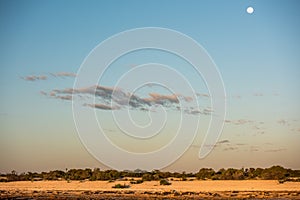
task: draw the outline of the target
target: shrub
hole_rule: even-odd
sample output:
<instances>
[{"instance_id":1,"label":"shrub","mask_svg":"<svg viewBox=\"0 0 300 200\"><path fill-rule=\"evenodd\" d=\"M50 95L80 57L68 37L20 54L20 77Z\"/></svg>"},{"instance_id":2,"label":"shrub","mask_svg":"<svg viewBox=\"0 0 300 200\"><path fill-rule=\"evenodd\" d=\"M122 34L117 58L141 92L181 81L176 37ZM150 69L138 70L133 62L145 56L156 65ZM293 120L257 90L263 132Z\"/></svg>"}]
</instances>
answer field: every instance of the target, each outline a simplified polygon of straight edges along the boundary
<instances>
[{"instance_id":1,"label":"shrub","mask_svg":"<svg viewBox=\"0 0 300 200\"><path fill-rule=\"evenodd\" d=\"M120 184L115 184L117 185L112 186L112 188L116 188L120 189L125 188L129 188L130 186L131 185L122 184L124 185Z\"/></svg>"},{"instance_id":2,"label":"shrub","mask_svg":"<svg viewBox=\"0 0 300 200\"><path fill-rule=\"evenodd\" d=\"M143 183L143 180L138 180L134 181L134 180L129 182L132 184L139 184Z\"/></svg>"},{"instance_id":3,"label":"shrub","mask_svg":"<svg viewBox=\"0 0 300 200\"><path fill-rule=\"evenodd\" d=\"M289 177L289 175L287 171L288 170L280 166L273 166L264 170L263 171L261 174L262 178L266 180L277 180L284 179Z\"/></svg>"},{"instance_id":4,"label":"shrub","mask_svg":"<svg viewBox=\"0 0 300 200\"><path fill-rule=\"evenodd\" d=\"M171 184L167 179L164 179L160 180L160 185L171 185Z\"/></svg>"},{"instance_id":5,"label":"shrub","mask_svg":"<svg viewBox=\"0 0 300 200\"><path fill-rule=\"evenodd\" d=\"M146 173L147 174L143 174L142 179L144 181L150 181L154 180L154 178L152 174Z\"/></svg>"},{"instance_id":6,"label":"shrub","mask_svg":"<svg viewBox=\"0 0 300 200\"><path fill-rule=\"evenodd\" d=\"M286 181L284 179L280 179L279 181L278 179L279 184L282 184Z\"/></svg>"},{"instance_id":7,"label":"shrub","mask_svg":"<svg viewBox=\"0 0 300 200\"><path fill-rule=\"evenodd\" d=\"M290 182L300 182L300 178L294 177L290 178L288 178L280 179L278 181L279 183Z\"/></svg>"}]
</instances>

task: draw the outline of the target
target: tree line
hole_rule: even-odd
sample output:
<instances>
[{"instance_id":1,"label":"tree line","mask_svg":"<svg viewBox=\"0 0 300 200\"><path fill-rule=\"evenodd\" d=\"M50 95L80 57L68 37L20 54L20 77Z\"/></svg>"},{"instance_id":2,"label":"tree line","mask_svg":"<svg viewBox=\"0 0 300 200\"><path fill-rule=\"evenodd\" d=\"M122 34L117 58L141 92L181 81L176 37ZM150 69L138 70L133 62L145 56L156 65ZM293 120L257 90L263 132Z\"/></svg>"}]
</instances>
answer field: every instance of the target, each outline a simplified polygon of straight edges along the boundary
<instances>
[{"instance_id":1,"label":"tree line","mask_svg":"<svg viewBox=\"0 0 300 200\"><path fill-rule=\"evenodd\" d=\"M91 169L88 168L84 169L75 169L57 170L46 172L37 173L37 172L18 173L14 171L4 174L0 174L0 181L4 182L15 181L27 181L50 180L81 180L98 181L96 180L106 181L123 180L129 178L138 178L143 181L149 181L167 179L169 178L183 181L196 179L201 180L248 180L252 179L273 180L285 180L300 181L300 170L287 169L281 166L273 166L269 168L244 168L238 169L230 168L226 169L222 168L217 171L211 168L201 168L197 173L175 172L165 172L157 170L154 170L150 172L137 169L133 171L125 170L126 171L108 170L100 170L99 168Z\"/></svg>"}]
</instances>

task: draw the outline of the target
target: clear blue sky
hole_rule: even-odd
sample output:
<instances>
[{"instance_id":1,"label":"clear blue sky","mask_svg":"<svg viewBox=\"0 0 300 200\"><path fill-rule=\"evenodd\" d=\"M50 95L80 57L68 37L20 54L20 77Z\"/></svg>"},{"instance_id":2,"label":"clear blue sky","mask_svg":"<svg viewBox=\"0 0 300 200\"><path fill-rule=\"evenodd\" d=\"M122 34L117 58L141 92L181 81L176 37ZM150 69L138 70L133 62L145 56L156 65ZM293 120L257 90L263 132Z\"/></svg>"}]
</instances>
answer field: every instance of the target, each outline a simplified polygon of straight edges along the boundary
<instances>
[{"instance_id":1,"label":"clear blue sky","mask_svg":"<svg viewBox=\"0 0 300 200\"><path fill-rule=\"evenodd\" d=\"M80 142L73 121L71 103L67 100L49 97L49 93L54 90L73 87L74 77L53 75L61 72L76 73L84 59L95 46L110 36L129 29L144 27L162 27L176 30L190 36L205 48L218 66L223 79L227 94L227 120L220 140L225 142L219 144L209 156L202 160L197 160L198 148L203 137L196 138L193 147L188 150L185 155L166 169L171 170L194 171L202 167L242 167L253 166L265 167L277 164L293 168L300 168L300 162L298 158L300 135L300 36L300 2L296 0L272 0L196 1L128 1L10 1L0 0L0 86L1 95L0 114L0 171L5 172L13 170L26 171L87 167L103 166L88 153ZM148 55L144 52L115 63L124 66L121 71L117 69L107 74L106 85L110 86L110 77L134 65L153 60L155 53ZM254 8L254 14L247 14L246 9L249 5ZM106 116L107 111L96 110L101 117ZM29 81L30 77L34 79L41 78L47 76L47 80ZM205 87L199 86L198 92L206 92ZM107 122L108 128L115 128L111 122ZM42 95L40 91L46 92L48 96ZM170 61L170 56L165 59ZM182 64L178 61L177 66Z\"/></svg>"}]
</instances>

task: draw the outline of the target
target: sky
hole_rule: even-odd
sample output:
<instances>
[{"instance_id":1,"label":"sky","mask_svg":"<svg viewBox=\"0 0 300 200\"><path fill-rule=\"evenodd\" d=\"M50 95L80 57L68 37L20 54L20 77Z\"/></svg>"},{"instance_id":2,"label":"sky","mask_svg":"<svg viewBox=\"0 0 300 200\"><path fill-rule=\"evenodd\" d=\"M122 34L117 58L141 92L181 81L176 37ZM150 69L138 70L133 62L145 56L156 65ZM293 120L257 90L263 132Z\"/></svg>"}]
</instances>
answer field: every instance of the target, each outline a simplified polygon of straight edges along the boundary
<instances>
[{"instance_id":1,"label":"sky","mask_svg":"<svg viewBox=\"0 0 300 200\"><path fill-rule=\"evenodd\" d=\"M91 147L84 142L85 138L92 139L97 147L96 136L77 132L81 122L76 122L72 100L78 102L83 112L93 112L98 124L109 140L127 152L136 153L144 153L158 150L172 140L178 130L183 116L187 123L182 132L188 138L195 128L197 133L186 150L176 159L164 166L161 170L180 171L196 171L204 167L220 168L267 167L274 165L281 165L289 168L300 169L300 160L298 159L300 135L300 37L300 2L296 0L267 0L263 1L247 0L219 1L215 0L185 1L139 1L135 0L117 1L69 1L15 1L0 0L0 90L1 94L0 115L0 172L46 171L55 169L97 167L108 170L110 162L100 162ZM209 120L218 113L212 109L210 92L204 78L198 74L190 63L180 57L169 52L155 49L144 49L130 52L111 63L97 83L79 88L73 88L91 51L101 43L112 36L125 31L144 27L158 27L183 33L201 45L216 66L222 79L226 93L226 114L223 129L213 149L205 158L199 159L198 154L209 126ZM126 83L141 80L163 79L175 83L175 92L171 89L158 84L136 85L136 90L130 93L135 99L126 106L111 97L113 88L125 73L131 75ZM101 146L99 141L99 155L107 156L114 162L127 163L126 159ZM126 166L132 169L153 167L153 160L145 160L141 163L133 162ZM181 76L193 88L194 96L189 94L176 74ZM123 97L129 94L121 86L118 94ZM83 123L88 126L94 121L87 116ZM250 6L255 9L251 15L245 11ZM156 67L154 63L159 63L170 68ZM160 160L168 159L165 154L161 154ZM174 147L173 152L184 150ZM146 141L138 137L149 137ZM186 143L183 139L179 146ZM135 74L133 70L142 70ZM143 68L143 63L149 65ZM188 106L183 107L181 102Z\"/></svg>"}]
</instances>

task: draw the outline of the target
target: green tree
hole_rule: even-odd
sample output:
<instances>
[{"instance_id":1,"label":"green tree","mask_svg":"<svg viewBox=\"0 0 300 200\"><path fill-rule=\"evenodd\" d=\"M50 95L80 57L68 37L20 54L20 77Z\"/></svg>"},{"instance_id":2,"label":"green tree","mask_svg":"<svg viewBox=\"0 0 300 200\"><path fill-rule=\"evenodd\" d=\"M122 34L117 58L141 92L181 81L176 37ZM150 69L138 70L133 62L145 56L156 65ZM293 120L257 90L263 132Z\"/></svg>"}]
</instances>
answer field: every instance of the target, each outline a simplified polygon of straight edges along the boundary
<instances>
[{"instance_id":1,"label":"green tree","mask_svg":"<svg viewBox=\"0 0 300 200\"><path fill-rule=\"evenodd\" d=\"M263 171L261 175L262 178L268 180L276 180L283 179L289 177L289 173L288 173L287 169L284 168L280 166L273 166L271 167L263 170Z\"/></svg>"},{"instance_id":2,"label":"green tree","mask_svg":"<svg viewBox=\"0 0 300 200\"><path fill-rule=\"evenodd\" d=\"M153 175L149 173L146 173L142 176L142 180L145 181L150 181L154 180L154 179Z\"/></svg>"},{"instance_id":3,"label":"green tree","mask_svg":"<svg viewBox=\"0 0 300 200\"><path fill-rule=\"evenodd\" d=\"M211 168L202 168L202 170L201 168L197 174L196 172L196 178L199 179L203 180L207 179L211 179L215 173L215 171Z\"/></svg>"}]
</instances>

